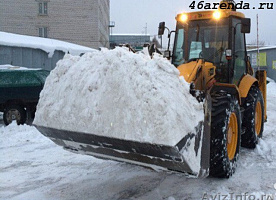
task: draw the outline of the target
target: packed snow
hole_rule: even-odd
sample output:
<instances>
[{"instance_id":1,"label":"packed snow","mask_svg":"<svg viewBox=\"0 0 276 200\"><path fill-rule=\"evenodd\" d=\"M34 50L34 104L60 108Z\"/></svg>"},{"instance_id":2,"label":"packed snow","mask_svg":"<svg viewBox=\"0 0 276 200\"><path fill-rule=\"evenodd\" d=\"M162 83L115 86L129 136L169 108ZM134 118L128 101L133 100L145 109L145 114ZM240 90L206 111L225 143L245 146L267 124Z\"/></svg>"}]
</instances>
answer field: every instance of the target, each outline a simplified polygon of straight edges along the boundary
<instances>
[{"instance_id":1,"label":"packed snow","mask_svg":"<svg viewBox=\"0 0 276 200\"><path fill-rule=\"evenodd\" d=\"M90 52L96 50L87 47L71 43L58 40L39 37L29 36L10 33L0 31L0 45L12 46L21 47L25 47L29 48L40 49L48 53L48 57L52 57L54 53L55 50L59 50L64 52L65 53L69 53L73 55L79 55L83 53Z\"/></svg>"},{"instance_id":2,"label":"packed snow","mask_svg":"<svg viewBox=\"0 0 276 200\"><path fill-rule=\"evenodd\" d=\"M138 54L131 53L127 48L117 48L114 50L109 50L105 49L79 56L66 55L63 60L59 61L56 68L53 70L47 79L38 104L34 124L57 129L88 133L104 136L128 140L175 146L186 134L193 132L200 121L203 121L203 105L197 102L195 98L190 95L189 90L189 84L185 82L183 77L179 77L179 72L168 60L156 53L151 60L151 57L142 53Z\"/></svg>"},{"instance_id":3,"label":"packed snow","mask_svg":"<svg viewBox=\"0 0 276 200\"><path fill-rule=\"evenodd\" d=\"M153 199L176 200L198 200L202 199L215 200L231 200L235 199L244 200L260 199L261 200L269 200L276 199L276 144L275 140L276 134L276 83L270 82L267 89L268 93L267 105L268 113L268 120L265 126L263 137L256 149L252 150L241 148L237 171L230 179L219 179L215 178L197 179L190 179L181 174L162 172L157 172L144 168L127 164L110 161L99 160L90 156L81 155L68 152L64 150L42 135L33 127L25 125L21 126L12 125L5 127L0 127L0 153L1 157L0 168L0 199L23 200L64 200L87 199L99 200L122 199L135 199L144 200Z\"/></svg>"}]
</instances>

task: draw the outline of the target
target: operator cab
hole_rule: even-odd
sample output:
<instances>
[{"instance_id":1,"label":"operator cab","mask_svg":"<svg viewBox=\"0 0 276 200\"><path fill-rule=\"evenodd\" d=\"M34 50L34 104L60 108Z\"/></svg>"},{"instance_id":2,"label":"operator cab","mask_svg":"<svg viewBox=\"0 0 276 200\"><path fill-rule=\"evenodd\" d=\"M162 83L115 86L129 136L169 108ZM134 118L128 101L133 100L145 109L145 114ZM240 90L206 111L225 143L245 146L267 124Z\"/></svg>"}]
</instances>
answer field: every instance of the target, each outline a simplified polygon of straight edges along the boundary
<instances>
[{"instance_id":1,"label":"operator cab","mask_svg":"<svg viewBox=\"0 0 276 200\"><path fill-rule=\"evenodd\" d=\"M171 59L173 64L177 67L181 65L202 59L206 62L212 63L216 68L216 81L223 83L233 83L237 85L248 69L247 65L248 61L246 50L245 33L250 33L250 19L246 19L242 13L229 10L220 10L216 11L208 11L179 14L176 18L177 22L175 34L175 39L173 51Z\"/></svg>"}]
</instances>

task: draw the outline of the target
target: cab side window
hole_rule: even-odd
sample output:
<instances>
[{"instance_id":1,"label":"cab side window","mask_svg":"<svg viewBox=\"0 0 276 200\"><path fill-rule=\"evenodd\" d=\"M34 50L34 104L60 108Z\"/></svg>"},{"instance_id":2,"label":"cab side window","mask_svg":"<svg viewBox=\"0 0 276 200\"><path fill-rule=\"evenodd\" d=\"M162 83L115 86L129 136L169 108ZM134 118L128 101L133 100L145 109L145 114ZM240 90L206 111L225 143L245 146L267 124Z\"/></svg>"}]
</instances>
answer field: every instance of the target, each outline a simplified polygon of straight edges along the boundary
<instances>
[{"instance_id":1,"label":"cab side window","mask_svg":"<svg viewBox=\"0 0 276 200\"><path fill-rule=\"evenodd\" d=\"M234 74L233 83L237 85L238 85L241 79L246 72L246 63L245 40L245 36L242 32L241 34L241 24L237 24L241 21L237 20L234 20L234 27L236 27L235 42L235 50L234 55L235 59L234 66Z\"/></svg>"}]
</instances>

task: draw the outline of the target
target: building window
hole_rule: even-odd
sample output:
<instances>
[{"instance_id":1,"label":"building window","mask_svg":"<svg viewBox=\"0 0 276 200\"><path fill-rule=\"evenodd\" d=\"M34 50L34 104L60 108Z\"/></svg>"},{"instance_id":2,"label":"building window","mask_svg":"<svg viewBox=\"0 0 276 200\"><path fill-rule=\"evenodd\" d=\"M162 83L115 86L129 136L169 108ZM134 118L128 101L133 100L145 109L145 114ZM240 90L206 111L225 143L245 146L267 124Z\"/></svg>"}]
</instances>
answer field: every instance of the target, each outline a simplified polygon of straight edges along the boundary
<instances>
[{"instance_id":1,"label":"building window","mask_svg":"<svg viewBox=\"0 0 276 200\"><path fill-rule=\"evenodd\" d=\"M42 15L48 15L48 2L39 2L39 14Z\"/></svg>"},{"instance_id":2,"label":"building window","mask_svg":"<svg viewBox=\"0 0 276 200\"><path fill-rule=\"evenodd\" d=\"M47 38L48 36L48 28L46 27L40 27L39 30L39 37L42 37Z\"/></svg>"}]
</instances>

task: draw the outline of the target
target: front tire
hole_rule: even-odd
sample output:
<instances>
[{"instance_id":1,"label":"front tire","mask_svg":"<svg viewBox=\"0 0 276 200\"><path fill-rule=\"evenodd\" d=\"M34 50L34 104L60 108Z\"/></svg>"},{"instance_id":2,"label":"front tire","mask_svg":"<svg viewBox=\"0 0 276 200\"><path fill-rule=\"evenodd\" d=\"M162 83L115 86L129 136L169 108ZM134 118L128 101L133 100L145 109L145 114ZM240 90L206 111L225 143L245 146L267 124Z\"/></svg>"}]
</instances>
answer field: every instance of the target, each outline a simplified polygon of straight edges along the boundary
<instances>
[{"instance_id":1,"label":"front tire","mask_svg":"<svg viewBox=\"0 0 276 200\"><path fill-rule=\"evenodd\" d=\"M255 148L258 143L258 138L261 138L263 134L264 120L264 102L262 94L259 88L255 86L252 86L250 90L244 104L244 110L245 108L244 115L242 125L244 132L241 137L241 144L243 147L250 148Z\"/></svg>"},{"instance_id":2,"label":"front tire","mask_svg":"<svg viewBox=\"0 0 276 200\"><path fill-rule=\"evenodd\" d=\"M23 124L26 122L26 112L24 108L22 106L18 105L9 105L4 111L3 120L5 125L9 125L13 121L15 120L16 121L18 125Z\"/></svg>"},{"instance_id":3,"label":"front tire","mask_svg":"<svg viewBox=\"0 0 276 200\"><path fill-rule=\"evenodd\" d=\"M240 146L241 130L241 117L240 108L237 99L229 94L225 92L218 92L212 96L212 107L211 138L210 151L211 149L210 158L210 175L214 177L224 178L228 178L233 175L235 171L239 153Z\"/></svg>"}]
</instances>

